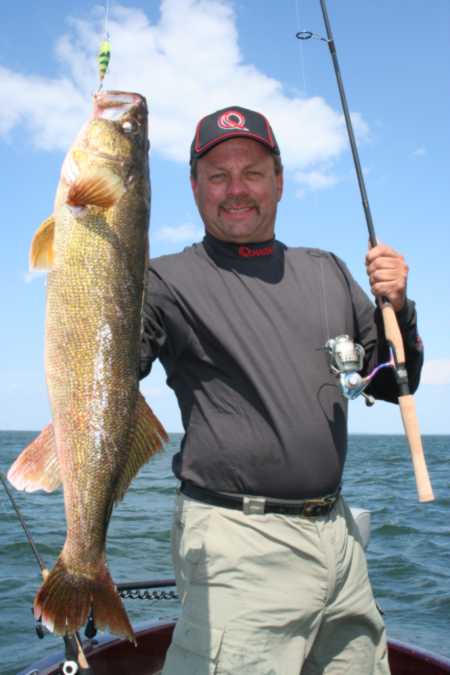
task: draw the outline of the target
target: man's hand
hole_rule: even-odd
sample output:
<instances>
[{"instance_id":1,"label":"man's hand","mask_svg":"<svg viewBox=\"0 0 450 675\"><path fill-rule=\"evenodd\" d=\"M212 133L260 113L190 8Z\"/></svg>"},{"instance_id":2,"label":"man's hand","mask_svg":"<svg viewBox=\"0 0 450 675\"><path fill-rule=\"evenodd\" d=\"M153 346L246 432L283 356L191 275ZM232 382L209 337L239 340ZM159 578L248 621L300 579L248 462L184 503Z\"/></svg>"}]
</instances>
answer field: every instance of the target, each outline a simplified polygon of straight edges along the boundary
<instances>
[{"instance_id":1,"label":"man's hand","mask_svg":"<svg viewBox=\"0 0 450 675\"><path fill-rule=\"evenodd\" d=\"M371 287L372 293L376 296L382 296L388 299L392 306L395 312L400 311L405 303L406 297L407 278L409 269L402 256L389 246L380 244L370 249L366 257L366 267Z\"/></svg>"}]
</instances>

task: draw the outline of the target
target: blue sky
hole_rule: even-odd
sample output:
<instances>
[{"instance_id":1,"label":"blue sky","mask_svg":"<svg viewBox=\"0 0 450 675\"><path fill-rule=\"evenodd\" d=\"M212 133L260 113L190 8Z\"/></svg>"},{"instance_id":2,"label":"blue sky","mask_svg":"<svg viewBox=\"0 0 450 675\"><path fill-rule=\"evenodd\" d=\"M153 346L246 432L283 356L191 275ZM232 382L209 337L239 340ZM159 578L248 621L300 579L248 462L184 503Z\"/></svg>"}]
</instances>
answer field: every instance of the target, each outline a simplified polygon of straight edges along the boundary
<instances>
[{"instance_id":1,"label":"blue sky","mask_svg":"<svg viewBox=\"0 0 450 675\"><path fill-rule=\"evenodd\" d=\"M202 226L190 193L187 165L188 149L198 118L225 105L239 104L257 109L269 116L281 147L285 168L285 193L278 214L277 236L289 245L312 245L334 251L347 262L356 279L368 290L364 267L367 233L328 48L319 39L301 43L294 36L302 28L324 35L319 0L285 0L281 2L254 0L129 0L110 4L109 21L113 55L105 87L141 92L149 102L153 199L151 222L151 256L179 250L202 236ZM417 301L420 331L425 344L426 360L421 386L416 398L422 433L450 433L450 315L449 216L450 96L448 86L450 3L446 0L396 0L327 0L378 237L403 253L410 267L409 296ZM0 52L0 133L2 240L0 267L3 323L1 334L2 370L0 429L40 429L49 419L43 361L45 308L45 276L29 276L27 259L30 241L40 222L50 214L64 154L91 108L91 94L97 88L96 53L104 31L105 2L42 1L2 5ZM369 410L358 400L350 406L350 432L403 433L398 408L380 402ZM143 382L143 391L169 431L180 431L181 425L174 396L166 386L160 366Z\"/></svg>"}]
</instances>

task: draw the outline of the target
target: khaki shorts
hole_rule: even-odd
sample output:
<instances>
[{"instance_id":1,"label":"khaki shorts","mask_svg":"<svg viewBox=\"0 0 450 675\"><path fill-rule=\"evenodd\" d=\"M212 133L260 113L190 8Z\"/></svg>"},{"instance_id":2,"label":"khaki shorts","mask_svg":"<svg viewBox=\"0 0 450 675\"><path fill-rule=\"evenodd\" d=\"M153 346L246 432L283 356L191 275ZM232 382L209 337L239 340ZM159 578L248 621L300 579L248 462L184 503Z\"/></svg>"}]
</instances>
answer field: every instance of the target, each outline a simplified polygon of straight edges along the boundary
<instances>
[{"instance_id":1,"label":"khaki shorts","mask_svg":"<svg viewBox=\"0 0 450 675\"><path fill-rule=\"evenodd\" d=\"M366 562L357 527L342 497L328 515L315 518L269 514L263 515L246 515L242 512L208 505L178 495L172 535L174 563L178 589L182 603L182 614L176 626L162 675L355 675L388 675L389 671L384 624L375 603L368 578Z\"/></svg>"}]
</instances>

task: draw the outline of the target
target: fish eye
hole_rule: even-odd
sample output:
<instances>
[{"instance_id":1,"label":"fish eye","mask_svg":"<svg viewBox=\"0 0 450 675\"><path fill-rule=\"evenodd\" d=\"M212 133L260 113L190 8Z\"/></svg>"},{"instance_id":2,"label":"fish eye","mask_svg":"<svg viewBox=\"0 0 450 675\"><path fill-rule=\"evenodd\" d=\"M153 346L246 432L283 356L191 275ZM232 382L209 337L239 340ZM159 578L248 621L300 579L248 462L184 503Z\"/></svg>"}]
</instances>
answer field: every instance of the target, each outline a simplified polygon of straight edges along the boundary
<instances>
[{"instance_id":1,"label":"fish eye","mask_svg":"<svg viewBox=\"0 0 450 675\"><path fill-rule=\"evenodd\" d=\"M136 131L137 131L137 124L129 120L127 120L122 123L122 128L125 133L132 133Z\"/></svg>"}]
</instances>

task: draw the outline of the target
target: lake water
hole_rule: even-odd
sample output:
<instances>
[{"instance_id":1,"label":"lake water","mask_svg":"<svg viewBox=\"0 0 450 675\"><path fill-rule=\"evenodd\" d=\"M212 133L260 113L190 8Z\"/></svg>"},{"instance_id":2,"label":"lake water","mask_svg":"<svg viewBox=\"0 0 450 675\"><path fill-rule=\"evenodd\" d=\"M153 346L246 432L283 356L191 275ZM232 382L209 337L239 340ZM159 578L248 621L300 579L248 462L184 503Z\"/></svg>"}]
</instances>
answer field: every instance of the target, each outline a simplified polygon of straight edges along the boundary
<instances>
[{"instance_id":1,"label":"lake water","mask_svg":"<svg viewBox=\"0 0 450 675\"><path fill-rule=\"evenodd\" d=\"M403 436L355 435L350 437L343 492L350 505L370 509L372 520L371 539L367 553L371 578L376 598L384 613L389 636L450 657L450 475L449 466L450 436L424 436L424 448L436 498L434 503L419 504L416 497L415 483L407 446ZM171 471L171 460L179 445L181 434L172 434L166 451L154 457L133 482L124 500L114 512L108 534L108 561L115 582L172 577L169 542L172 507L176 483ZM31 609L34 595L40 583L40 571L4 489L0 487L0 603L1 608L0 675L13 675L37 659L61 649L61 639L50 634L41 641L36 637ZM62 491L50 495L37 493L26 494L13 492L30 529L40 554L49 567L53 563L64 542L65 526ZM173 601L157 603L140 600L125 600L126 606L133 623L153 618L177 616L177 604ZM36 432L0 431L0 469L5 472L22 448L35 436Z\"/></svg>"}]
</instances>

